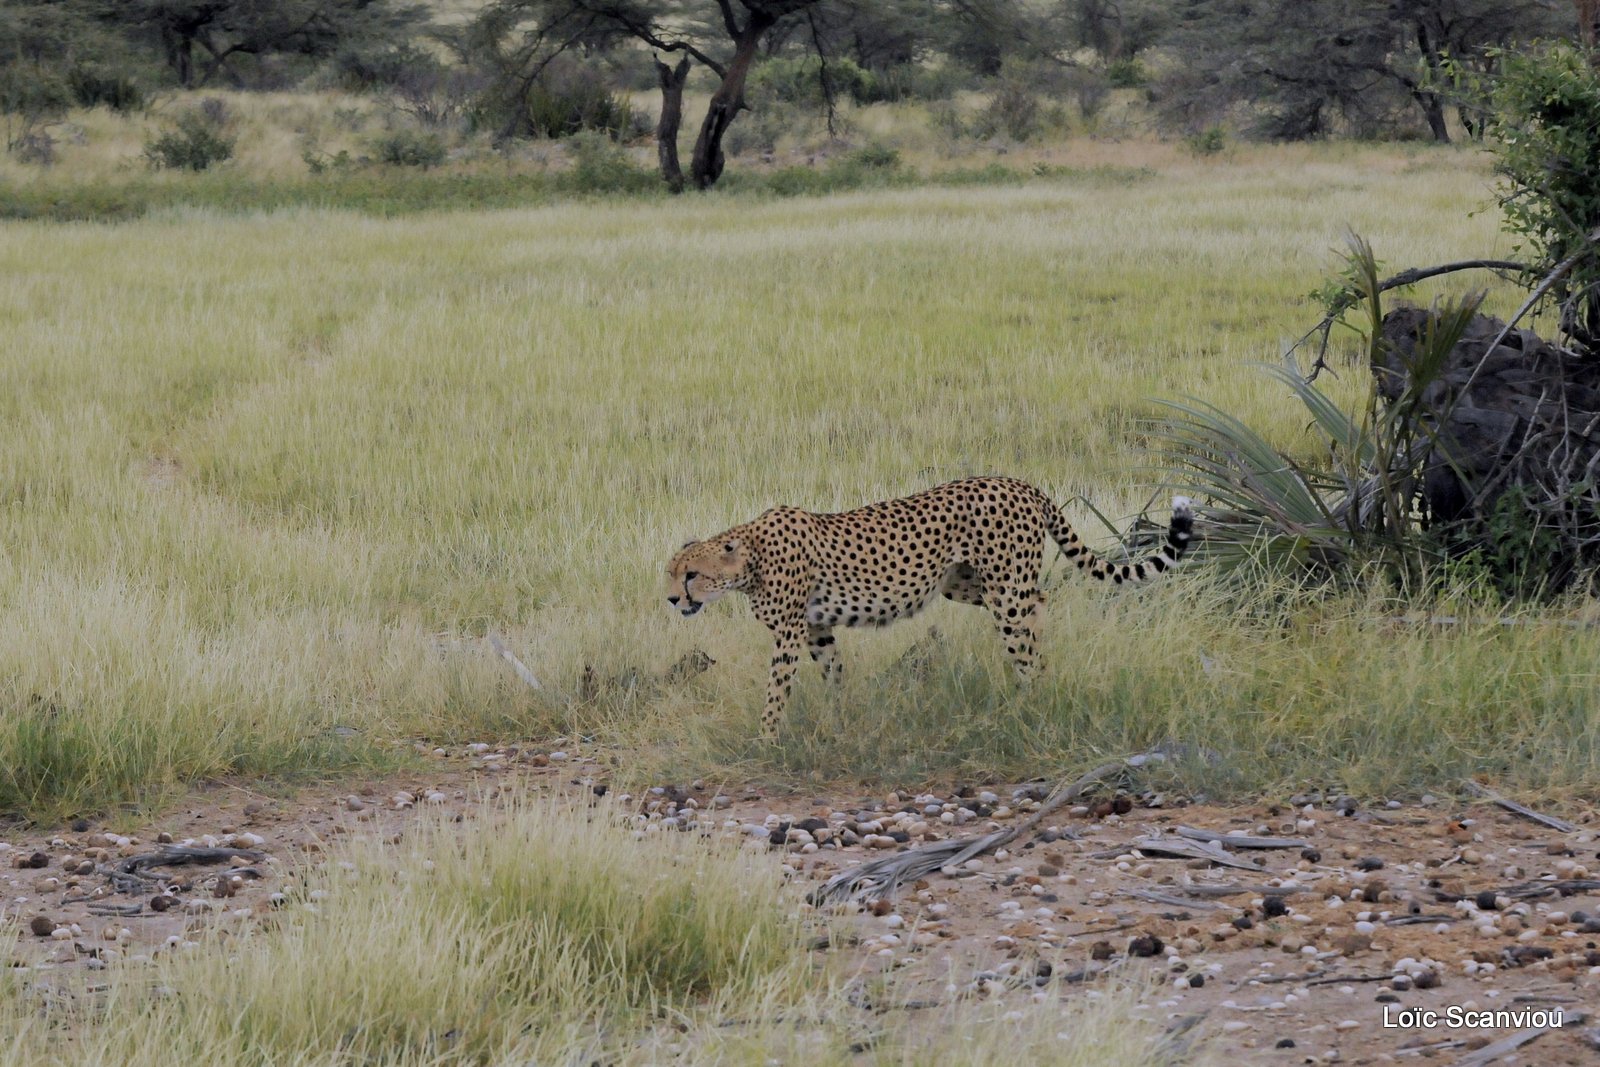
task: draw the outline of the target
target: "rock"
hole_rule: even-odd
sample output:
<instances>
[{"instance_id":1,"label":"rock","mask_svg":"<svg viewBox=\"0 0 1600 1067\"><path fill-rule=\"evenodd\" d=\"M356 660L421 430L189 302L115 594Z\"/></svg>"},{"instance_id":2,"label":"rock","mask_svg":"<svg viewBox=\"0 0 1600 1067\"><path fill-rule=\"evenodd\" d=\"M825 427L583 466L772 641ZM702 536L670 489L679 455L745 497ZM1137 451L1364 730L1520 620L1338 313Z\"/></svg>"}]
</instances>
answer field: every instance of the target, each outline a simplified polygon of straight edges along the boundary
<instances>
[{"instance_id":1,"label":"rock","mask_svg":"<svg viewBox=\"0 0 1600 1067\"><path fill-rule=\"evenodd\" d=\"M1151 957L1159 954L1164 950L1165 946L1161 939L1152 935L1140 935L1133 938L1129 941L1127 952L1130 957Z\"/></svg>"},{"instance_id":2,"label":"rock","mask_svg":"<svg viewBox=\"0 0 1600 1067\"><path fill-rule=\"evenodd\" d=\"M1368 933L1354 932L1344 936L1338 943L1339 950L1348 956L1357 955L1370 949L1372 942L1372 935Z\"/></svg>"}]
</instances>

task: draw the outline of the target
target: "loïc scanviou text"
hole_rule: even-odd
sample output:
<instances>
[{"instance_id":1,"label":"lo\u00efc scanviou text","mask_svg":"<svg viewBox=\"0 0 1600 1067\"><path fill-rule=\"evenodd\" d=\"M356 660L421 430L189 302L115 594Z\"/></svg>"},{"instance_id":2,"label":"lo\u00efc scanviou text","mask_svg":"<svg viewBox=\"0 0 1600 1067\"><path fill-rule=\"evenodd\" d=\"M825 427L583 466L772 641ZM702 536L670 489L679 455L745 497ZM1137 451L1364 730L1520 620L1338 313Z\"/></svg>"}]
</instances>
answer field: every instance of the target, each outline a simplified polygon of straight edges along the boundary
<instances>
[{"instance_id":1,"label":"lo\u00efc scanviou text","mask_svg":"<svg viewBox=\"0 0 1600 1067\"><path fill-rule=\"evenodd\" d=\"M1390 1005L1384 1005L1382 1026L1386 1028L1429 1029L1460 1029L1560 1027L1564 1024L1563 1008L1533 1008L1482 1010L1453 1005L1440 1009L1414 1008L1396 1008Z\"/></svg>"}]
</instances>

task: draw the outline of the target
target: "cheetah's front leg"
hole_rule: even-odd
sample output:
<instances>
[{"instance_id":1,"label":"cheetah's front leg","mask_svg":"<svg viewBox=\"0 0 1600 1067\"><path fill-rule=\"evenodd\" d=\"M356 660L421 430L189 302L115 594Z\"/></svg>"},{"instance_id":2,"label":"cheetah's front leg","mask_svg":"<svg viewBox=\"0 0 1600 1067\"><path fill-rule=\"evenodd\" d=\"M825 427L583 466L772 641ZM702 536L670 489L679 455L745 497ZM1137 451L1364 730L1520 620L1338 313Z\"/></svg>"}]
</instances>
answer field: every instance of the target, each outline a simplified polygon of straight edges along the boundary
<instances>
[{"instance_id":1,"label":"cheetah's front leg","mask_svg":"<svg viewBox=\"0 0 1600 1067\"><path fill-rule=\"evenodd\" d=\"M771 675L765 708L762 715L763 739L770 741L777 740L778 730L790 692L801 649L801 632L799 624L781 624L774 627L775 652L771 662Z\"/></svg>"}]
</instances>

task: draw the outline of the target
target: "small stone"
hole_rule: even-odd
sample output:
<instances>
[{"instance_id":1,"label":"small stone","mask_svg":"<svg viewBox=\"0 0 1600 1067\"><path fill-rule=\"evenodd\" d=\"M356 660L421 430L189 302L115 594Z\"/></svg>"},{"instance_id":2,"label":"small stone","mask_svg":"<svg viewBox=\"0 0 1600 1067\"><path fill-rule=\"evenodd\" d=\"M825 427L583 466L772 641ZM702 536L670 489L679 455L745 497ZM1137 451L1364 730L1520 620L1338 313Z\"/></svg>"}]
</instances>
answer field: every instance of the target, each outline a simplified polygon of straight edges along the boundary
<instances>
[{"instance_id":1,"label":"small stone","mask_svg":"<svg viewBox=\"0 0 1600 1067\"><path fill-rule=\"evenodd\" d=\"M1322 855L1319 849L1309 847L1302 850L1300 854L1302 859L1314 864L1321 862Z\"/></svg>"},{"instance_id":2,"label":"small stone","mask_svg":"<svg viewBox=\"0 0 1600 1067\"><path fill-rule=\"evenodd\" d=\"M1291 1038L1286 1037L1278 1040L1273 1047L1279 1049L1291 1049L1297 1047L1295 1041Z\"/></svg>"},{"instance_id":3,"label":"small stone","mask_svg":"<svg viewBox=\"0 0 1600 1067\"><path fill-rule=\"evenodd\" d=\"M1371 856L1364 856L1357 860L1355 865L1358 870L1365 871L1374 871L1384 868L1385 862L1381 857Z\"/></svg>"},{"instance_id":4,"label":"small stone","mask_svg":"<svg viewBox=\"0 0 1600 1067\"><path fill-rule=\"evenodd\" d=\"M1090 955L1091 959L1095 961L1102 961L1110 959L1114 953L1113 946L1107 941L1102 940L1096 942L1091 946Z\"/></svg>"},{"instance_id":5,"label":"small stone","mask_svg":"<svg viewBox=\"0 0 1600 1067\"><path fill-rule=\"evenodd\" d=\"M149 903L151 910L157 912L163 912L169 909L173 902L173 898L164 894L160 894L153 897Z\"/></svg>"},{"instance_id":6,"label":"small stone","mask_svg":"<svg viewBox=\"0 0 1600 1067\"><path fill-rule=\"evenodd\" d=\"M1270 895L1263 900L1262 913L1267 917L1277 917L1287 915L1289 909L1283 897L1279 895Z\"/></svg>"},{"instance_id":7,"label":"small stone","mask_svg":"<svg viewBox=\"0 0 1600 1067\"><path fill-rule=\"evenodd\" d=\"M1486 911L1491 911L1498 910L1499 906L1496 894L1492 891L1485 890L1476 895L1475 903L1479 910Z\"/></svg>"},{"instance_id":8,"label":"small stone","mask_svg":"<svg viewBox=\"0 0 1600 1067\"><path fill-rule=\"evenodd\" d=\"M1161 939L1152 935L1141 935L1130 939L1128 946L1128 956L1133 957L1150 957L1161 953L1165 946Z\"/></svg>"},{"instance_id":9,"label":"small stone","mask_svg":"<svg viewBox=\"0 0 1600 1067\"><path fill-rule=\"evenodd\" d=\"M29 924L30 931L37 937L50 937L57 925L49 918L41 915L33 918Z\"/></svg>"}]
</instances>

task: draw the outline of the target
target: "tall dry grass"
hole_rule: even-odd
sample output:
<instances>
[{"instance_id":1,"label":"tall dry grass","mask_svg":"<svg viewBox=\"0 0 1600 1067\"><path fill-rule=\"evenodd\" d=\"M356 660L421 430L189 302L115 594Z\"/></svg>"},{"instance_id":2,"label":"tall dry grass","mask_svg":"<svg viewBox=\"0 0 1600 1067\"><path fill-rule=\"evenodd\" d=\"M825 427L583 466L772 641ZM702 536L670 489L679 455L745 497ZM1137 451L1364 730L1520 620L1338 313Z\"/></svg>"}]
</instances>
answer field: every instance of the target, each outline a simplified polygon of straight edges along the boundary
<instances>
[{"instance_id":1,"label":"tall dry grass","mask_svg":"<svg viewBox=\"0 0 1600 1067\"><path fill-rule=\"evenodd\" d=\"M847 974L806 949L796 893L783 888L775 859L675 833L634 834L609 803L577 809L560 800L513 798L466 825L425 818L399 847L365 839L343 846L266 920L221 919L147 963L117 962L88 983L65 972L39 968L22 980L0 977L0 1055L10 1067L113 1063L144 1067L196 1060L223 1067L269 1064L296 1067L687 1063L740 1065L779 1062L949 1065L1045 1061L1083 1067L1156 1067L1190 1061L1136 1005L1137 986L1111 987L1099 1001L1009 998L1007 1005L956 1006L936 1019L885 1020L851 1003Z\"/></svg>"},{"instance_id":2,"label":"tall dry grass","mask_svg":"<svg viewBox=\"0 0 1600 1067\"><path fill-rule=\"evenodd\" d=\"M944 604L928 616L952 637L931 678L889 688L890 667L926 624L843 638L851 684L838 705L803 673L792 740L775 754L746 747L764 682L766 635L737 603L685 625L659 608L658 571L673 547L784 503L836 510L979 471L1033 479L1103 541L1091 509L1122 517L1146 502L1142 425L1158 396L1194 394L1236 411L1287 450L1312 447L1296 403L1247 363L1275 357L1316 315L1310 292L1348 225L1395 263L1429 263L1502 250L1484 203L1489 176L1471 152L1345 148L1253 150L1226 162L1169 160L1140 178L1094 170L1018 187L896 191L778 202L738 196L418 216L395 222L312 210L237 217L184 209L123 226L10 224L0 234L0 666L0 808L51 818L218 773L279 774L386 758L397 739L540 736L580 729L660 750L655 767L728 766L759 774L925 775L982 769L1030 772L1167 735L1238 756L1235 789L1316 767L1389 789L1483 765L1535 785L1582 781L1595 765L1592 729L1575 713L1595 639L1559 626L1463 628L1391 636L1364 601L1288 612L1282 590L1244 608L1200 577L1121 597L1063 581L1049 593L1044 682L1015 693L981 616ZM603 682L655 674L696 645L720 662L687 688L609 685L580 700L578 679L588 665ZM498 630L549 685L528 692L477 640ZM1408 762L1397 730L1429 758ZM1200 655L1234 665L1207 675ZM1359 369L1334 386L1354 396Z\"/></svg>"}]
</instances>

